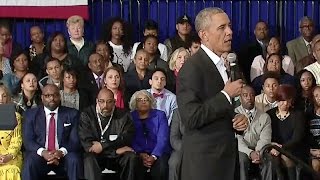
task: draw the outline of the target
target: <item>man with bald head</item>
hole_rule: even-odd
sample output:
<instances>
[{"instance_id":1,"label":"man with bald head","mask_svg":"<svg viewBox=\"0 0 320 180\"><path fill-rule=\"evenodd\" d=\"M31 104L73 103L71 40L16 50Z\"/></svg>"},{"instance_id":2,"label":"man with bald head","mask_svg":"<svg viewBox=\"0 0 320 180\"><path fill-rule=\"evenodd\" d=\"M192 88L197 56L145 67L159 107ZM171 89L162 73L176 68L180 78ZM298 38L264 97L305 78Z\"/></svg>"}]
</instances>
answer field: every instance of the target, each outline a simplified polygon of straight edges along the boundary
<instances>
[{"instance_id":1,"label":"man with bald head","mask_svg":"<svg viewBox=\"0 0 320 180\"><path fill-rule=\"evenodd\" d=\"M79 128L79 134L81 143L85 151L84 158L84 175L87 180L100 180L102 173L101 173L105 168L117 171L120 175L120 179L125 180L143 179L138 177L139 174L143 175L142 168L142 164L138 157L130 146L135 133L135 129L130 114L117 108L116 109L114 95L110 89L102 88L99 92L96 100L96 104L91 106L84 110L81 114Z\"/></svg>"},{"instance_id":2,"label":"man with bald head","mask_svg":"<svg viewBox=\"0 0 320 180\"><path fill-rule=\"evenodd\" d=\"M242 135L237 135L238 143L239 154L240 174L240 180L249 180L248 170L251 164L261 164L262 162L260 158L260 152L263 147L271 142L271 120L268 114L260 110L255 107L255 92L253 88L249 86L244 86L241 91L240 97L241 105L235 109L236 113L244 114L249 120L249 125ZM269 166L261 166L266 169ZM264 169L260 172L268 172ZM261 177L266 177L265 175Z\"/></svg>"},{"instance_id":3,"label":"man with bald head","mask_svg":"<svg viewBox=\"0 0 320 180\"><path fill-rule=\"evenodd\" d=\"M78 128L79 114L77 110L68 107L60 106L60 95L58 87L52 84L49 84L43 87L41 97L43 105L27 110L24 115L23 132L23 141L25 149L24 166L22 174L22 178L26 180L35 180L42 179L46 176L48 172L53 171L58 175L67 175L69 180L76 180L83 177L83 166L82 159L80 154L81 150L80 142L78 136Z\"/></svg>"}]
</instances>

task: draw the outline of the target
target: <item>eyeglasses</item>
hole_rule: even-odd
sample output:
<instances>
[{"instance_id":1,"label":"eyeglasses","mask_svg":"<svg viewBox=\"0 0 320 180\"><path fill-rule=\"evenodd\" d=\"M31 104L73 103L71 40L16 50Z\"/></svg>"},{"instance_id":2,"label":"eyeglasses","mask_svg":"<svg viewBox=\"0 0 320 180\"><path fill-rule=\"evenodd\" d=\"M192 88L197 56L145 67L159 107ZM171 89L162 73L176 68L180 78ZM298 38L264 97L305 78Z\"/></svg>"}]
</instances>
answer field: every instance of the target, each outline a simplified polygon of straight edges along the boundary
<instances>
[{"instance_id":1,"label":"eyeglasses","mask_svg":"<svg viewBox=\"0 0 320 180\"><path fill-rule=\"evenodd\" d=\"M313 25L304 25L299 27L302 28L300 29L306 28L310 29L311 27L312 29Z\"/></svg>"},{"instance_id":2,"label":"eyeglasses","mask_svg":"<svg viewBox=\"0 0 320 180\"><path fill-rule=\"evenodd\" d=\"M139 102L150 102L150 99L146 98L137 98L136 101Z\"/></svg>"},{"instance_id":3,"label":"eyeglasses","mask_svg":"<svg viewBox=\"0 0 320 180\"><path fill-rule=\"evenodd\" d=\"M107 103L105 104L111 104L115 102L115 101L111 99L107 100L102 99L98 99L98 103L103 104Z\"/></svg>"},{"instance_id":4,"label":"eyeglasses","mask_svg":"<svg viewBox=\"0 0 320 180\"><path fill-rule=\"evenodd\" d=\"M60 96L60 94L56 94L58 93L54 94L41 94L46 98L50 98L51 97L56 98Z\"/></svg>"}]
</instances>

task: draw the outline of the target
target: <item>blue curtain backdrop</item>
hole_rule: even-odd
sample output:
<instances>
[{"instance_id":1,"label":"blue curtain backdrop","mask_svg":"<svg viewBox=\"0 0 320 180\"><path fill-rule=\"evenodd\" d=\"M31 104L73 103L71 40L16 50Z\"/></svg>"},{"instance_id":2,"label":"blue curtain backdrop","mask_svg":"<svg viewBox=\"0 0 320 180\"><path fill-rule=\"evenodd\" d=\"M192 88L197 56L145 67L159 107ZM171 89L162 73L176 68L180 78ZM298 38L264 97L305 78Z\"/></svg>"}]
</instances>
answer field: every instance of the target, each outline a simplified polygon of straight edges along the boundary
<instances>
[{"instance_id":1,"label":"blue curtain backdrop","mask_svg":"<svg viewBox=\"0 0 320 180\"><path fill-rule=\"evenodd\" d=\"M275 0L248 1L208 0L89 0L89 4L90 18L85 27L85 36L88 40L95 41L99 39L101 26L103 22L107 21L111 16L119 16L132 24L134 28L135 40L139 41L142 35L142 31L144 23L147 19L153 19L159 23L159 35L160 41L164 41L168 37L175 35L175 23L177 18L182 15L187 14L194 20L197 13L202 9L206 7L219 7L225 10L231 19L234 34L233 39L234 50L236 50L242 45L252 39L253 35L253 30L256 23L260 19L269 23L271 35L277 35L281 36L283 42L285 42L299 36L298 23L299 19L304 16L309 16L314 19L317 30L319 26L319 10L320 6L318 0L288 0L279 2ZM58 20L23 19L14 19L14 30L13 34L16 40L24 46L30 45L29 28L33 25L39 25L44 29L46 36L50 35L53 31L62 31L67 35L65 24L66 21Z\"/></svg>"}]
</instances>

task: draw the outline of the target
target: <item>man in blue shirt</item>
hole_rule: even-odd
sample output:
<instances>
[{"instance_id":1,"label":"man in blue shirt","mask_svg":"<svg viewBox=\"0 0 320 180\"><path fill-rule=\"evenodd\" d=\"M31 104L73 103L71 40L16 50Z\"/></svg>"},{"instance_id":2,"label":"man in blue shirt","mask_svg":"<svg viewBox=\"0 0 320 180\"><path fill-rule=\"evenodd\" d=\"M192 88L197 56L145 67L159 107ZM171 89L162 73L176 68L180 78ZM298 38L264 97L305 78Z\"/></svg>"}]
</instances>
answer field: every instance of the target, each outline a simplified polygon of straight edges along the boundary
<instances>
[{"instance_id":1,"label":"man in blue shirt","mask_svg":"<svg viewBox=\"0 0 320 180\"><path fill-rule=\"evenodd\" d=\"M170 125L172 119L173 111L177 108L176 95L174 94L170 91L166 89L165 90L167 76L165 70L164 70L160 68L156 68L153 72L150 80L149 81L151 88L151 89L146 90L152 94L156 101L156 109L164 111L168 120L168 125Z\"/></svg>"}]
</instances>

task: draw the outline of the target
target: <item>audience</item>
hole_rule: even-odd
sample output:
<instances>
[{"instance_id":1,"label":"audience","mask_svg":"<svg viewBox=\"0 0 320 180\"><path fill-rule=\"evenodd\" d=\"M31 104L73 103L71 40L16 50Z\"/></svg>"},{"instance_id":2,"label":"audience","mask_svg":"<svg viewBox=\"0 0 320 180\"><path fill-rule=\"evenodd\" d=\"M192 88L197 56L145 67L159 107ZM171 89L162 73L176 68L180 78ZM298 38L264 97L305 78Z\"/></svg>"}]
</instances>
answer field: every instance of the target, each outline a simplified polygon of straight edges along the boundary
<instances>
[{"instance_id":1,"label":"audience","mask_svg":"<svg viewBox=\"0 0 320 180\"><path fill-rule=\"evenodd\" d=\"M312 54L311 43L312 39L314 35L315 29L313 20L309 17L305 16L300 19L299 24L299 31L301 35L301 36L288 42L287 41L286 47L287 45L288 54L291 58L295 66L296 64L297 66L298 61L304 57L310 54Z\"/></svg>"},{"instance_id":2,"label":"audience","mask_svg":"<svg viewBox=\"0 0 320 180\"><path fill-rule=\"evenodd\" d=\"M0 153L0 164L1 162L0 171L0 179L6 180L4 179L20 180L20 176L22 168L22 164L23 162L21 149L22 143L22 127L21 123L22 119L21 115L17 112L16 111L15 116L16 116L17 124L15 128L11 130L5 130L1 129L0 134L1 141L0 148L1 146ZM0 85L0 105L3 104L7 104L11 102L11 99L10 94L8 89L5 85L1 84ZM0 121L4 121L3 119Z\"/></svg>"},{"instance_id":3,"label":"audience","mask_svg":"<svg viewBox=\"0 0 320 180\"><path fill-rule=\"evenodd\" d=\"M62 88L61 83L61 77L60 79L61 72L63 68L59 60L55 58L49 58L47 62L46 60L46 72L48 75L39 80L39 85L41 89L46 85L49 84L53 84L57 86L60 90Z\"/></svg>"},{"instance_id":4,"label":"audience","mask_svg":"<svg viewBox=\"0 0 320 180\"><path fill-rule=\"evenodd\" d=\"M304 68L305 69L311 72L315 78L316 80L316 84L319 85L320 85L320 41L316 41L318 42L315 42L313 49L313 54L316 60L317 61L313 63Z\"/></svg>"},{"instance_id":5,"label":"audience","mask_svg":"<svg viewBox=\"0 0 320 180\"><path fill-rule=\"evenodd\" d=\"M30 28L30 35L31 43L29 47L28 46L29 56L29 57L32 62L34 58L38 55L43 53L45 49L44 33L40 27L40 26L35 25Z\"/></svg>"},{"instance_id":6,"label":"audience","mask_svg":"<svg viewBox=\"0 0 320 180\"><path fill-rule=\"evenodd\" d=\"M122 66L124 70L126 73L131 62L132 44L132 32L130 26L126 23L125 23L123 19L117 17L111 19L105 24L101 33L101 39L110 44L110 45L113 49L114 59L113 57L113 62Z\"/></svg>"},{"instance_id":7,"label":"audience","mask_svg":"<svg viewBox=\"0 0 320 180\"><path fill-rule=\"evenodd\" d=\"M20 84L21 91L18 92L18 94L14 94L13 99L14 104L15 102L17 112L21 114L23 114L27 109L34 108L40 105L41 105L41 100L40 95L38 89L38 83L36 78L34 74L30 73L26 73L22 78L19 84Z\"/></svg>"},{"instance_id":8,"label":"audience","mask_svg":"<svg viewBox=\"0 0 320 180\"><path fill-rule=\"evenodd\" d=\"M61 73L61 83L62 83L60 92L61 100L61 105L79 110L80 112L90 105L89 102L89 98L87 93L83 90L78 88L78 76L75 70L71 68L66 68L68 69L63 69Z\"/></svg>"},{"instance_id":9,"label":"audience","mask_svg":"<svg viewBox=\"0 0 320 180\"><path fill-rule=\"evenodd\" d=\"M143 34L144 38L145 37L149 35L152 35L158 37L158 25L155 21L150 19L151 20L147 20L145 23ZM157 48L157 50L160 54L160 58L165 61L169 60L168 59L168 52L167 48L164 44L160 43L158 43ZM135 42L132 49L131 59L134 59L136 52L137 51L139 46L141 46L141 43L139 42Z\"/></svg>"},{"instance_id":10,"label":"audience","mask_svg":"<svg viewBox=\"0 0 320 180\"><path fill-rule=\"evenodd\" d=\"M317 61L316 58L315 58L313 53L310 54L304 57L300 60L297 63L295 67L295 71L298 72L300 71L309 65ZM314 36L311 42L311 47L313 52L314 51L314 47L315 43L319 41L320 39L320 34L318 34Z\"/></svg>"},{"instance_id":11,"label":"audience","mask_svg":"<svg viewBox=\"0 0 320 180\"><path fill-rule=\"evenodd\" d=\"M165 46L166 45L168 52L168 57L170 58L172 53L177 49L181 47L188 48L188 39L191 33L192 29L192 23L190 17L186 15L185 15L178 17L176 24L176 28L177 32L175 36L171 38L166 39L164 42Z\"/></svg>"},{"instance_id":12,"label":"audience","mask_svg":"<svg viewBox=\"0 0 320 180\"><path fill-rule=\"evenodd\" d=\"M244 86L241 91L240 99L241 105L235 109L236 114L237 113L246 115L249 121L249 125L242 135L237 135L238 143L239 154L240 176L240 180L249 180L249 171L248 173L249 167L253 164L257 164L268 163L259 157L261 157L260 152L264 146L271 143L271 120L268 114L256 108L254 103L255 101L255 93L252 87L248 86ZM268 172L264 168L269 168L266 166L261 166L262 168L261 172L263 173ZM260 176L264 177L268 174L263 174Z\"/></svg>"},{"instance_id":13,"label":"audience","mask_svg":"<svg viewBox=\"0 0 320 180\"><path fill-rule=\"evenodd\" d=\"M294 106L296 110L299 110L305 113L307 113L312 110L312 101L313 103L312 96L312 91L313 89L316 85L316 81L313 75L308 71L304 69L299 72L298 73L296 77L297 77L297 84L296 86L297 90L297 94L295 102L295 106Z\"/></svg>"},{"instance_id":14,"label":"audience","mask_svg":"<svg viewBox=\"0 0 320 180\"><path fill-rule=\"evenodd\" d=\"M152 88L147 90L147 91L152 94L156 101L156 109L164 111L168 120L168 125L170 126L172 120L173 112L177 107L176 95L174 94L170 91L166 89L165 88L167 80L167 76L165 71L160 68L158 68L153 71L150 81L149 79L149 83L151 87Z\"/></svg>"},{"instance_id":15,"label":"audience","mask_svg":"<svg viewBox=\"0 0 320 180\"><path fill-rule=\"evenodd\" d=\"M61 100L58 87L49 83L43 88L41 97L43 105L38 107L27 110L24 115L23 134L23 144L25 149L24 156L24 163L22 175L22 179L27 180L38 180L42 179L53 169L57 175L67 175L69 180L77 180L83 177L83 167L81 151L81 147L78 135L78 128L79 114L77 110L59 105Z\"/></svg>"},{"instance_id":16,"label":"audience","mask_svg":"<svg viewBox=\"0 0 320 180\"><path fill-rule=\"evenodd\" d=\"M190 55L191 55L195 54L200 48L201 42L200 36L199 38L198 34L194 33L189 37L188 44L189 42L188 49L190 53Z\"/></svg>"},{"instance_id":17,"label":"audience","mask_svg":"<svg viewBox=\"0 0 320 180\"><path fill-rule=\"evenodd\" d=\"M136 131L135 135L133 139L132 146L133 150L139 155L142 160L145 171L150 170L151 178L153 180L167 180L168 176L168 160L170 156L169 133L168 121L164 112L159 110L155 109L155 100L151 94L145 90L141 90L134 93L130 100L130 104L131 114Z\"/></svg>"},{"instance_id":18,"label":"audience","mask_svg":"<svg viewBox=\"0 0 320 180\"><path fill-rule=\"evenodd\" d=\"M1 77L5 76L4 75L12 73L11 67L10 65L10 61L7 57L6 59L4 52L5 54L4 47L3 43L0 42L0 62L1 60L0 65Z\"/></svg>"},{"instance_id":19,"label":"audience","mask_svg":"<svg viewBox=\"0 0 320 180\"><path fill-rule=\"evenodd\" d=\"M4 57L8 58L12 57L12 53L14 52L18 52L22 51L22 46L15 41L14 40L12 34L12 22L7 19L1 19L0 22L0 43L2 43L4 47Z\"/></svg>"},{"instance_id":20,"label":"audience","mask_svg":"<svg viewBox=\"0 0 320 180\"><path fill-rule=\"evenodd\" d=\"M68 52L79 59L85 67L87 65L89 57L93 51L94 49L94 44L91 42L84 39L84 21L82 17L77 15L75 15L68 18L66 24L68 32L70 39L68 39L67 44Z\"/></svg>"},{"instance_id":21,"label":"audience","mask_svg":"<svg viewBox=\"0 0 320 180\"><path fill-rule=\"evenodd\" d=\"M135 135L135 130L134 125L129 113L126 112L116 107L115 102L114 95L110 89L102 88L99 92L96 100L96 104L89 107L82 112L79 125L79 134L81 143L85 151L84 156L84 175L87 180L102 180L101 171L107 168L119 172L120 178L122 180L139 180L143 179L142 174L143 176L142 164L139 158L131 147L131 142Z\"/></svg>"}]
</instances>

